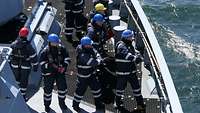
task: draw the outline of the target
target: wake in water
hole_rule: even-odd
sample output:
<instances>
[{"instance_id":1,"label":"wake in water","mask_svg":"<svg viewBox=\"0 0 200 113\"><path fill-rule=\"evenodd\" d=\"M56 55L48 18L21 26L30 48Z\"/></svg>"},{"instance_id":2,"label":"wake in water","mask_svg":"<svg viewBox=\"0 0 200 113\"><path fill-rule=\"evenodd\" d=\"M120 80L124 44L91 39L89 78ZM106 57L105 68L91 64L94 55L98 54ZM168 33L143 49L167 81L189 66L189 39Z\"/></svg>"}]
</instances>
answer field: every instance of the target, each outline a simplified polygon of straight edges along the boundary
<instances>
[{"instance_id":1,"label":"wake in water","mask_svg":"<svg viewBox=\"0 0 200 113\"><path fill-rule=\"evenodd\" d=\"M194 109L200 106L200 60L200 32L199 34L200 28L200 19L199 21L200 15L200 0L160 0L144 0L143 7L147 16L149 17L149 21L151 22L152 26L157 38L167 62L179 96L183 109L185 113L200 113L200 109Z\"/></svg>"}]
</instances>

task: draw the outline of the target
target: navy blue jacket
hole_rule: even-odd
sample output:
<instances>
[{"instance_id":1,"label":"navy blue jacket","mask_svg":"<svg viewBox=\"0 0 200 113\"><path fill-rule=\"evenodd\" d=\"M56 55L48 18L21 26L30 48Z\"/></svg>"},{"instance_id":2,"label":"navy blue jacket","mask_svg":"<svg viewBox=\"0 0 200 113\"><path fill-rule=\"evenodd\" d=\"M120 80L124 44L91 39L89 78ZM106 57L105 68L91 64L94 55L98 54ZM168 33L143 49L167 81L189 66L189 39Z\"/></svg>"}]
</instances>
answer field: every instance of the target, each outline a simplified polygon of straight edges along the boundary
<instances>
[{"instance_id":1,"label":"navy blue jacket","mask_svg":"<svg viewBox=\"0 0 200 113\"><path fill-rule=\"evenodd\" d=\"M115 55L116 59L115 58L116 66L116 74L119 75L128 75L132 73L135 73L136 71L136 66L135 62L136 56L136 52L134 48L135 47L128 47L123 41L119 41L116 45L116 57Z\"/></svg>"},{"instance_id":2,"label":"navy blue jacket","mask_svg":"<svg viewBox=\"0 0 200 113\"><path fill-rule=\"evenodd\" d=\"M13 68L30 69L33 65L33 68L38 67L38 61L36 52L32 46L31 43L26 40L16 39L18 40L14 41L11 45L12 50L13 49L11 54L10 61L11 67Z\"/></svg>"},{"instance_id":3,"label":"navy blue jacket","mask_svg":"<svg viewBox=\"0 0 200 113\"><path fill-rule=\"evenodd\" d=\"M77 48L77 63L78 77L87 78L91 76L91 75L96 73L97 66L100 64L100 59L99 59L100 57L96 50L92 48L91 50L87 50L81 47L83 46L79 45Z\"/></svg>"},{"instance_id":4,"label":"navy blue jacket","mask_svg":"<svg viewBox=\"0 0 200 113\"><path fill-rule=\"evenodd\" d=\"M70 61L69 55L65 47L60 45L57 50L58 51L51 51L49 47L50 46L46 46L42 52L41 54L40 61L41 69L43 77L44 76L55 74L56 74L58 70L57 69L55 66L60 67L64 67L66 72L66 70L68 65L69 65Z\"/></svg>"}]
</instances>

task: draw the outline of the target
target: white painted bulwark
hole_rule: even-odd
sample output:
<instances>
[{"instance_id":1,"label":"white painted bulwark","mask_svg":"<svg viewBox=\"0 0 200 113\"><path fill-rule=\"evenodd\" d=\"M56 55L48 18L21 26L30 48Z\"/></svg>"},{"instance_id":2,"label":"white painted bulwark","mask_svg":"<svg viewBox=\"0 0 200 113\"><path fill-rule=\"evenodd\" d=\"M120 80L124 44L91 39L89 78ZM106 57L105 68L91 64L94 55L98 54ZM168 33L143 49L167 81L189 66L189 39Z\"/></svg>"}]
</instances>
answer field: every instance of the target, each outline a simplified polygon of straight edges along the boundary
<instances>
[{"instance_id":1,"label":"white painted bulwark","mask_svg":"<svg viewBox=\"0 0 200 113\"><path fill-rule=\"evenodd\" d=\"M181 105L175 88L174 84L172 80L171 75L168 68L162 52L157 40L149 22L141 6L137 0L131 0L131 1L134 6L137 13L139 17L140 18L145 30L150 42L150 46L151 45L156 58L157 59L158 67L160 67L160 71L162 75L163 81L165 85L167 92L169 100L169 102L171 106L172 113L183 113ZM170 111L169 113L171 113Z\"/></svg>"}]
</instances>

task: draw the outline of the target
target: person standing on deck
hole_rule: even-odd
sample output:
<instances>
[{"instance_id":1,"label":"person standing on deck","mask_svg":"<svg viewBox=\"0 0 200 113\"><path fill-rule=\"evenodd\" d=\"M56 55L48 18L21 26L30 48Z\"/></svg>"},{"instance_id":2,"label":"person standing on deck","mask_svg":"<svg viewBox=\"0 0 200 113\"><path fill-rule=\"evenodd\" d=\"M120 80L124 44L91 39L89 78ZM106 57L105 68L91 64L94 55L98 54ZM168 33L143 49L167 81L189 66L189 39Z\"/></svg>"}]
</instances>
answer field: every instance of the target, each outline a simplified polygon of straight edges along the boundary
<instances>
[{"instance_id":1,"label":"person standing on deck","mask_svg":"<svg viewBox=\"0 0 200 113\"><path fill-rule=\"evenodd\" d=\"M84 5L85 0L64 0L65 5L66 21L65 35L67 39L70 43L73 43L72 34L73 36L73 31L75 28L76 32L76 36L79 38L77 39L81 39L83 35L83 25L85 24L84 20L86 21L82 13L83 13Z\"/></svg>"},{"instance_id":2,"label":"person standing on deck","mask_svg":"<svg viewBox=\"0 0 200 113\"><path fill-rule=\"evenodd\" d=\"M86 92L88 86L90 87L94 97L96 108L97 111L103 111L105 110L105 106L104 105L101 101L101 89L100 84L97 78L96 79L96 74L97 66L100 65L101 61L100 56L97 52L92 46L92 40L88 37L86 36L81 39L81 43L77 48L77 71L78 71L77 75L78 79L77 82L77 87L74 94L73 104L72 106L75 111L80 112L80 108L79 106L80 102L83 97L85 92Z\"/></svg>"},{"instance_id":3,"label":"person standing on deck","mask_svg":"<svg viewBox=\"0 0 200 113\"><path fill-rule=\"evenodd\" d=\"M67 86L66 82L65 73L70 62L69 54L68 53L65 47L60 44L60 40L57 34L50 34L48 37L48 44L42 52L41 54L40 61L41 69L44 82L44 102L45 110L46 112L50 112L50 107L49 107L51 103L52 93L53 88L55 80L58 88L58 95L59 105L62 110L66 110L68 109L65 103L65 100L67 92Z\"/></svg>"},{"instance_id":4,"label":"person standing on deck","mask_svg":"<svg viewBox=\"0 0 200 113\"><path fill-rule=\"evenodd\" d=\"M13 50L11 54L10 61L11 68L15 76L17 84L19 85L21 93L25 100L26 101L27 101L26 96L26 92L28 83L29 75L31 71L32 66L33 67L33 71L37 71L38 66L38 62L37 55L34 49L31 44L27 39L27 37L29 33L29 29L25 27L24 27L20 29L19 34L19 38L11 44L11 47Z\"/></svg>"},{"instance_id":5,"label":"person standing on deck","mask_svg":"<svg viewBox=\"0 0 200 113\"><path fill-rule=\"evenodd\" d=\"M141 55L138 54L132 44L134 39L134 35L133 31L129 30L124 30L122 33L121 37L121 41L119 41L116 45L116 60L115 58L116 66L117 83L116 90L116 104L118 109L121 110L124 108L123 105L123 103L121 99L123 95L125 88L127 84L127 80L130 83L133 90L133 94L137 102L137 109L140 110L144 110L145 108L145 107L142 94L141 93L141 88L139 84L139 81L136 74L136 64L137 64L143 61L142 60Z\"/></svg>"},{"instance_id":6,"label":"person standing on deck","mask_svg":"<svg viewBox=\"0 0 200 113\"><path fill-rule=\"evenodd\" d=\"M93 42L93 46L102 56L103 58L105 54L104 48L103 50L103 46L109 38L112 38L108 36L107 32L107 28L104 22L104 19L103 15L99 14L95 14L92 20L91 19L91 23L89 23L88 27L87 36L91 38L94 43Z\"/></svg>"}]
</instances>

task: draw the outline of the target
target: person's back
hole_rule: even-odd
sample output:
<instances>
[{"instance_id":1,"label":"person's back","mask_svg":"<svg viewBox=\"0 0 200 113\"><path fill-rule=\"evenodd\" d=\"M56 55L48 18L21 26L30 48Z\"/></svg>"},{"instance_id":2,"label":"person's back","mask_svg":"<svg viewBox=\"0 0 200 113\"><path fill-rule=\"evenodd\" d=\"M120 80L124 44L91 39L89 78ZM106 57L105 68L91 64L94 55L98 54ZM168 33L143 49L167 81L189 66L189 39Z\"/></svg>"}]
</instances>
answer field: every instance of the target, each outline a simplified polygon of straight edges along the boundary
<instances>
[{"instance_id":1,"label":"person's back","mask_svg":"<svg viewBox=\"0 0 200 113\"><path fill-rule=\"evenodd\" d=\"M25 99L26 91L28 83L28 78L31 71L32 66L33 68L34 69L32 70L37 71L38 64L37 59L37 55L34 49L31 44L27 39L28 34L29 32L28 28L22 27L19 33L19 38L11 44L11 47L13 50L10 57L10 62L11 68L15 76L17 84L19 85L20 89L22 94Z\"/></svg>"}]
</instances>

